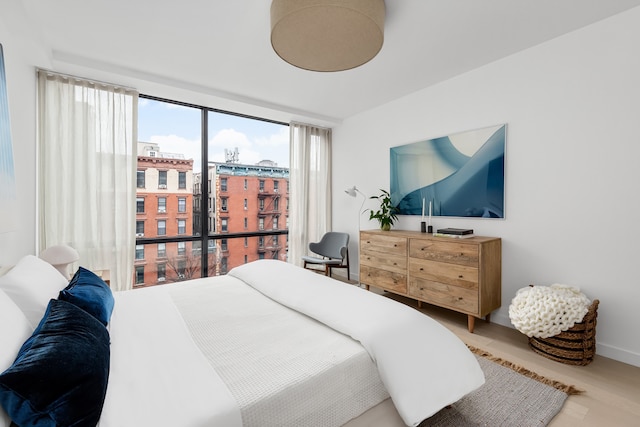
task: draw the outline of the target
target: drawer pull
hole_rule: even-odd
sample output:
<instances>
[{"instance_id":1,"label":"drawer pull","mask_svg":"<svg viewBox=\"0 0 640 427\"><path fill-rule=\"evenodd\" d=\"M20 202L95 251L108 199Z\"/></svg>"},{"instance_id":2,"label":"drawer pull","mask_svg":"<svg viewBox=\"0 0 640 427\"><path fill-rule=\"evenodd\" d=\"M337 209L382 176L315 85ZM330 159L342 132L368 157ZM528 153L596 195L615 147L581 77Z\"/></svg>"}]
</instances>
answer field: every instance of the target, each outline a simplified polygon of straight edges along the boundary
<instances>
[{"instance_id":1,"label":"drawer pull","mask_svg":"<svg viewBox=\"0 0 640 427\"><path fill-rule=\"evenodd\" d=\"M458 278L462 279L464 276L463 275L459 275Z\"/></svg>"},{"instance_id":2,"label":"drawer pull","mask_svg":"<svg viewBox=\"0 0 640 427\"><path fill-rule=\"evenodd\" d=\"M397 266L397 263L395 262L392 264L395 266Z\"/></svg>"},{"instance_id":3,"label":"drawer pull","mask_svg":"<svg viewBox=\"0 0 640 427\"><path fill-rule=\"evenodd\" d=\"M419 270L421 271L424 271L424 268L422 267L421 266Z\"/></svg>"},{"instance_id":4,"label":"drawer pull","mask_svg":"<svg viewBox=\"0 0 640 427\"><path fill-rule=\"evenodd\" d=\"M424 288L422 287L419 288L420 291L424 291Z\"/></svg>"}]
</instances>

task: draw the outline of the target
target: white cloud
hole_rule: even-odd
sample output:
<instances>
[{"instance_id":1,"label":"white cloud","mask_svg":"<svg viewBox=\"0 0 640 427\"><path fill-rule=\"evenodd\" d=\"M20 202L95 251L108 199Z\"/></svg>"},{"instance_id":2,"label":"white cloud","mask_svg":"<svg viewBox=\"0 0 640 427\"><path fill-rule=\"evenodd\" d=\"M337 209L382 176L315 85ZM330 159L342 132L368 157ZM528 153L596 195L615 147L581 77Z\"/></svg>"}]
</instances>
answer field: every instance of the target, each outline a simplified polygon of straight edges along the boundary
<instances>
[{"instance_id":1,"label":"white cloud","mask_svg":"<svg viewBox=\"0 0 640 427\"><path fill-rule=\"evenodd\" d=\"M238 148L239 154L239 163L252 165L264 160L270 160L275 162L280 166L288 167L289 161L289 138L288 127L268 137L262 137L252 140L246 134L233 129L223 129L209 139L209 160L216 162L225 162L225 149L232 151ZM200 159L201 150L199 140L192 140L175 135L154 135L148 141L159 144L160 151L170 153L181 153L188 159L194 159L194 170L199 171L201 166Z\"/></svg>"},{"instance_id":2,"label":"white cloud","mask_svg":"<svg viewBox=\"0 0 640 427\"><path fill-rule=\"evenodd\" d=\"M194 170L200 170L200 140L191 140L175 135L155 135L150 138L150 142L159 144L160 150L161 152L170 153L179 153L183 154L185 158L194 160Z\"/></svg>"},{"instance_id":3,"label":"white cloud","mask_svg":"<svg viewBox=\"0 0 640 427\"><path fill-rule=\"evenodd\" d=\"M239 163L252 165L264 160L271 160L282 166L288 166L288 145L289 139L288 128L284 128L286 129L268 137L263 137L252 140L245 134L234 129L223 129L211 138L209 144L209 157L211 161L220 162L226 162L224 152L225 148L232 151L237 147L239 152Z\"/></svg>"},{"instance_id":4,"label":"white cloud","mask_svg":"<svg viewBox=\"0 0 640 427\"><path fill-rule=\"evenodd\" d=\"M250 147L252 144L245 134L232 129L223 129L209 139L209 144L210 156L212 151L224 151L224 148L230 149L244 147Z\"/></svg>"},{"instance_id":5,"label":"white cloud","mask_svg":"<svg viewBox=\"0 0 640 427\"><path fill-rule=\"evenodd\" d=\"M277 147L286 147L288 152L289 139L290 137L288 127L282 127L278 133L270 135L266 138L256 138L256 145L270 148Z\"/></svg>"}]
</instances>

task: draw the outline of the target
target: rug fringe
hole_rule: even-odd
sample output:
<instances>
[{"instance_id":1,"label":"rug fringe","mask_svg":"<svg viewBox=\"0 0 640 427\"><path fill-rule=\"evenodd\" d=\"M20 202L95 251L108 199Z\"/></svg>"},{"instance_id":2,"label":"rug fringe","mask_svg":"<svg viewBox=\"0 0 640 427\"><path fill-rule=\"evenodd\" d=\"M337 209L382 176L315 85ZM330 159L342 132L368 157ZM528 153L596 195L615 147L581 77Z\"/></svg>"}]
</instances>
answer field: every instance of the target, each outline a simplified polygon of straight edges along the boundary
<instances>
[{"instance_id":1,"label":"rug fringe","mask_svg":"<svg viewBox=\"0 0 640 427\"><path fill-rule=\"evenodd\" d=\"M559 381L549 379L528 369L501 358L497 357L486 351L467 344L467 346L473 353L506 367L510 368L516 372L526 376L544 384L551 386L569 395L576 395L584 392L572 385L567 385Z\"/></svg>"}]
</instances>

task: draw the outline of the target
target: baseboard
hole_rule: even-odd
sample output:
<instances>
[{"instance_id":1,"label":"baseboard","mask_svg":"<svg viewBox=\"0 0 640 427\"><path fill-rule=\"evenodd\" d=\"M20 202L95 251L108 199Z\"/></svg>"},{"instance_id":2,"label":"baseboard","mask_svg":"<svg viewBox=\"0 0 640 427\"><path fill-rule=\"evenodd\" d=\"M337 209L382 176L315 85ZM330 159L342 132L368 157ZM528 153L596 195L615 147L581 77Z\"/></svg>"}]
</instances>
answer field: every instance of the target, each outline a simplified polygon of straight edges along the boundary
<instances>
[{"instance_id":1,"label":"baseboard","mask_svg":"<svg viewBox=\"0 0 640 427\"><path fill-rule=\"evenodd\" d=\"M598 341L598 336L596 330L596 355L602 356L611 359L634 366L640 367L640 354L636 353ZM491 321L500 325L515 329L512 324L508 316L498 312L499 313L492 313L491 317Z\"/></svg>"},{"instance_id":2,"label":"baseboard","mask_svg":"<svg viewBox=\"0 0 640 427\"><path fill-rule=\"evenodd\" d=\"M596 354L611 359L634 366L640 367L640 354L598 341L596 333ZM509 328L514 329L508 314L503 314L500 310L491 314L491 322L496 323ZM352 282L359 283L359 275L352 272L351 276Z\"/></svg>"},{"instance_id":3,"label":"baseboard","mask_svg":"<svg viewBox=\"0 0 640 427\"><path fill-rule=\"evenodd\" d=\"M596 333L596 355L605 357L624 363L638 367L640 367L640 354L634 353L630 351L623 349L610 345L604 343L598 342Z\"/></svg>"}]
</instances>

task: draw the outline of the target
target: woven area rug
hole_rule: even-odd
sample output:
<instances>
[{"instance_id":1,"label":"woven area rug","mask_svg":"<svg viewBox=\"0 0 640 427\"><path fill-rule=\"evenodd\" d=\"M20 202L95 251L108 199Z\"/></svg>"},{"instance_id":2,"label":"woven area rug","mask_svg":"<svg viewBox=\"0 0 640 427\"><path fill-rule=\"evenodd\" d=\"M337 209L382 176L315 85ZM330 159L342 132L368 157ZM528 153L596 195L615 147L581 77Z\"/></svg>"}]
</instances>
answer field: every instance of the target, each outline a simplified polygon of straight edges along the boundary
<instances>
[{"instance_id":1,"label":"woven area rug","mask_svg":"<svg viewBox=\"0 0 640 427\"><path fill-rule=\"evenodd\" d=\"M456 403L440 411L430 418L422 422L419 427L445 426L449 427L508 426L528 427L533 426L546 426L562 407L569 394L576 394L581 392L570 386L540 376L530 371L475 348L469 347L475 354L485 375L485 384Z\"/></svg>"}]
</instances>

